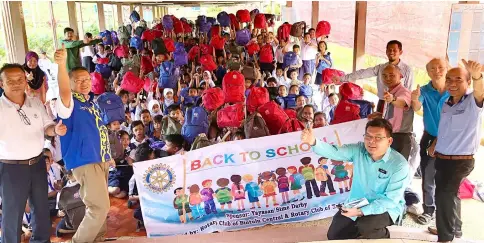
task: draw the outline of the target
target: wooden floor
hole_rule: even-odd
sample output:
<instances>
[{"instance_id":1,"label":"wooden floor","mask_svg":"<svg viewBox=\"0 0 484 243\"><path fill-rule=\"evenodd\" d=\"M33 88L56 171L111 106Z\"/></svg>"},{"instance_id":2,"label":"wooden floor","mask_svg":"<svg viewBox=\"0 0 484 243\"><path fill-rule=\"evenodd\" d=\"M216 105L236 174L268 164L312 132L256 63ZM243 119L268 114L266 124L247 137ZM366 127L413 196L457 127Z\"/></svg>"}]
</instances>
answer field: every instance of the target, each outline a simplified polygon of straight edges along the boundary
<instances>
[{"instance_id":1,"label":"wooden floor","mask_svg":"<svg viewBox=\"0 0 484 243\"><path fill-rule=\"evenodd\" d=\"M146 236L146 232L142 229L140 232L136 232L136 219L133 218L133 209L127 209L127 199L119 199L111 197L110 201L111 205L110 211L108 215L109 216L107 224L108 229L106 238L115 238L123 236L130 236L134 237L139 236ZM71 239L72 234L66 236L62 238L57 238L55 235L55 228L57 224L60 220L60 218L56 218L52 226L52 233L51 242L60 242L65 241Z\"/></svg>"}]
</instances>

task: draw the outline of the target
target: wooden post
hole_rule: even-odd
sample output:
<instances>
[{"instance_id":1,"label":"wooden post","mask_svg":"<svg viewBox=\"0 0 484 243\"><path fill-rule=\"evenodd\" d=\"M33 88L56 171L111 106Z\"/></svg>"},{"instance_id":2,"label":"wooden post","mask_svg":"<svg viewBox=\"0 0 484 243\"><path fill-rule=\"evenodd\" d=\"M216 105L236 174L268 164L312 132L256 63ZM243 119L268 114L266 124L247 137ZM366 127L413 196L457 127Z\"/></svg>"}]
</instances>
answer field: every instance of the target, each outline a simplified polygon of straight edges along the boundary
<instances>
[{"instance_id":1,"label":"wooden post","mask_svg":"<svg viewBox=\"0 0 484 243\"><path fill-rule=\"evenodd\" d=\"M315 29L319 21L319 10L320 2L318 1L312 1L312 16L311 27Z\"/></svg>"},{"instance_id":2,"label":"wooden post","mask_svg":"<svg viewBox=\"0 0 484 243\"><path fill-rule=\"evenodd\" d=\"M122 5L119 3L116 4L117 10L117 16L118 26L120 26L124 25L122 10Z\"/></svg>"},{"instance_id":3,"label":"wooden post","mask_svg":"<svg viewBox=\"0 0 484 243\"><path fill-rule=\"evenodd\" d=\"M143 6L141 5L138 6L139 8L138 12L140 16L140 19L143 19Z\"/></svg>"},{"instance_id":4,"label":"wooden post","mask_svg":"<svg viewBox=\"0 0 484 243\"><path fill-rule=\"evenodd\" d=\"M80 2L76 2L76 8L79 8L80 10L79 12L80 16L79 14L80 22L80 28L78 24L79 30L79 37L83 37L79 39L83 39L83 38L85 34L83 22L82 9L82 3Z\"/></svg>"},{"instance_id":5,"label":"wooden post","mask_svg":"<svg viewBox=\"0 0 484 243\"><path fill-rule=\"evenodd\" d=\"M99 23L99 30L102 31L106 30L105 19L104 11L104 7L102 2L97 2L98 17Z\"/></svg>"},{"instance_id":6,"label":"wooden post","mask_svg":"<svg viewBox=\"0 0 484 243\"><path fill-rule=\"evenodd\" d=\"M18 1L0 1L0 15L2 19L3 29L3 34L5 38L7 61L9 63L25 63L25 56L28 50L28 46L26 33L24 17L22 7L22 2Z\"/></svg>"},{"instance_id":7,"label":"wooden post","mask_svg":"<svg viewBox=\"0 0 484 243\"><path fill-rule=\"evenodd\" d=\"M56 25L57 27L56 21L54 15L53 9L53 5L52 1L49 1L49 11L51 23L51 28L53 36L54 51L58 49L58 42L56 30Z\"/></svg>"},{"instance_id":8,"label":"wooden post","mask_svg":"<svg viewBox=\"0 0 484 243\"><path fill-rule=\"evenodd\" d=\"M69 20L69 27L73 29L77 40L79 40L79 32L77 20L76 3L77 2L71 1L67 1L68 12Z\"/></svg>"},{"instance_id":9,"label":"wooden post","mask_svg":"<svg viewBox=\"0 0 484 243\"><path fill-rule=\"evenodd\" d=\"M366 29L367 1L356 1L355 18L354 41L353 64L353 72L363 67L365 50Z\"/></svg>"}]
</instances>

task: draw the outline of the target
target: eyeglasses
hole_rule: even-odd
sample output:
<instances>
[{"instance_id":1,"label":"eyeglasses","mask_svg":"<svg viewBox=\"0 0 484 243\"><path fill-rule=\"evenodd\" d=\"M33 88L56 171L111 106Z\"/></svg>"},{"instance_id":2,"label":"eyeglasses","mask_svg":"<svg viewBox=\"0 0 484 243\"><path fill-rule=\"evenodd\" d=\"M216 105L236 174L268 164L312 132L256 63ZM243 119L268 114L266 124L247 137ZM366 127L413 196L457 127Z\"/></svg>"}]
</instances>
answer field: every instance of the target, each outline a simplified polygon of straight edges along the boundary
<instances>
[{"instance_id":1,"label":"eyeglasses","mask_svg":"<svg viewBox=\"0 0 484 243\"><path fill-rule=\"evenodd\" d=\"M91 82L91 79L89 78L85 78L87 79L77 79L73 81L76 83L86 83Z\"/></svg>"},{"instance_id":2,"label":"eyeglasses","mask_svg":"<svg viewBox=\"0 0 484 243\"><path fill-rule=\"evenodd\" d=\"M30 119L28 118L26 114L22 109L18 109L17 112L19 115L21 119L24 123L26 125L31 125Z\"/></svg>"},{"instance_id":3,"label":"eyeglasses","mask_svg":"<svg viewBox=\"0 0 484 243\"><path fill-rule=\"evenodd\" d=\"M375 136L371 136L367 134L364 134L363 136L366 141L371 141L375 140L377 142L381 141L386 138L388 137Z\"/></svg>"}]
</instances>

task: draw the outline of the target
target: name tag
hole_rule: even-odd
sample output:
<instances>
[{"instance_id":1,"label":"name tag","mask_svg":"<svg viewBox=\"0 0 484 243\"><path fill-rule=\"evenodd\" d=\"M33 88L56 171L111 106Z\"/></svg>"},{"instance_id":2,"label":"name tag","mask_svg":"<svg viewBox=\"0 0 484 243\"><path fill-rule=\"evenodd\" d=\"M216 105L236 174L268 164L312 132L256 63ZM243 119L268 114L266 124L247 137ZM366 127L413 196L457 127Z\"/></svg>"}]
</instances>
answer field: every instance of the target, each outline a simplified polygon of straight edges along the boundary
<instances>
[{"instance_id":1,"label":"name tag","mask_svg":"<svg viewBox=\"0 0 484 243\"><path fill-rule=\"evenodd\" d=\"M378 171L381 173L386 174L387 174L387 171L381 168L380 167Z\"/></svg>"}]
</instances>

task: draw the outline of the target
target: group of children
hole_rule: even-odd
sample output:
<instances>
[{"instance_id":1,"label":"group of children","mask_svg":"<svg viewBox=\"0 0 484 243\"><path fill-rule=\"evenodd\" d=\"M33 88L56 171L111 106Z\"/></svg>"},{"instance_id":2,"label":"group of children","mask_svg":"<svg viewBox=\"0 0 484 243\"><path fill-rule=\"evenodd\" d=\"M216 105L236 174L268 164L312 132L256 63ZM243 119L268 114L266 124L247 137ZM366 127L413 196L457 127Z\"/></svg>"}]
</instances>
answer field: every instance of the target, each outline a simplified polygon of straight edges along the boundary
<instances>
[{"instance_id":1,"label":"group of children","mask_svg":"<svg viewBox=\"0 0 484 243\"><path fill-rule=\"evenodd\" d=\"M342 161L331 161L333 167L330 171L328 164L328 159L323 157L319 158L317 167L311 164L311 157L305 157L300 160L302 165L298 169L296 166L282 167L278 168L274 171L265 171L257 175L256 181L254 181L254 176L250 174L241 175L235 174L227 178L220 178L215 181L218 188L213 190L213 180L209 179L202 181L201 185L202 189L196 184L191 185L188 189L190 195L186 195L182 187L174 189L173 207L178 211L180 222L187 223L187 215L190 220L213 214L220 212L231 211L242 211L246 210L245 205L248 199L251 209L262 208L259 196L265 198L265 207L268 208L271 200L274 207L311 198L316 197L333 195L337 193L333 185L333 181L338 182L339 188L339 193L349 192L351 185L350 179L352 176L353 170L351 165ZM306 196L301 193L304 184L306 191ZM221 207L218 211L215 202L216 200ZM281 204L279 204L279 198L283 198ZM292 192L292 199L288 192ZM318 181L320 184L318 188Z\"/></svg>"}]
</instances>

